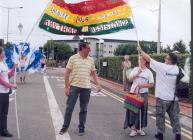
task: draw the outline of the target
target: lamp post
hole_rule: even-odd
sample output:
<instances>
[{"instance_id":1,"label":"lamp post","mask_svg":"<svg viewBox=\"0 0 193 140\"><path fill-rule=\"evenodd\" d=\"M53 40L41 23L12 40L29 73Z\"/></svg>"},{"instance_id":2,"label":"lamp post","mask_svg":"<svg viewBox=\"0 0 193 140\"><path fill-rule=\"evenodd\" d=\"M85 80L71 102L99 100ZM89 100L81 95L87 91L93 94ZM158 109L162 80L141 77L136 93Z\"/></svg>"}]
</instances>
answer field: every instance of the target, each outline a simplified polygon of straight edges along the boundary
<instances>
[{"instance_id":1,"label":"lamp post","mask_svg":"<svg viewBox=\"0 0 193 140\"><path fill-rule=\"evenodd\" d=\"M99 51L98 56L99 54L98 61L99 64L98 65L98 71L99 69L98 74L100 74L100 57L101 53L100 55L101 49L101 44L105 42L104 41L103 39L99 39L99 44L98 48L99 46Z\"/></svg>"},{"instance_id":2,"label":"lamp post","mask_svg":"<svg viewBox=\"0 0 193 140\"><path fill-rule=\"evenodd\" d=\"M22 9L24 7L10 7L0 6L1 8L6 9L8 13L7 26L7 42L8 44L9 36L9 20L10 14L10 10L17 9Z\"/></svg>"}]
</instances>

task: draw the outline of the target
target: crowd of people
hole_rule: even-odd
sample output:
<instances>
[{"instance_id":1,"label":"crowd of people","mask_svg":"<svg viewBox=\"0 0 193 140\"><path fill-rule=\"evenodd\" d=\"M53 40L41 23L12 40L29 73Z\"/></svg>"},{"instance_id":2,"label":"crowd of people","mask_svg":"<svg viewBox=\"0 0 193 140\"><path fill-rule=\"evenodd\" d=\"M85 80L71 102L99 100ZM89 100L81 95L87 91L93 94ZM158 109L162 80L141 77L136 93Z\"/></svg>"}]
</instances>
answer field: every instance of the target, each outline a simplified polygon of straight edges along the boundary
<instances>
[{"instance_id":1,"label":"crowd of people","mask_svg":"<svg viewBox=\"0 0 193 140\"><path fill-rule=\"evenodd\" d=\"M143 108L142 106L141 111L141 115L140 115L129 110L126 110L126 114L125 119L124 128L131 127L130 136L133 137L139 134L140 135L145 136L146 134L144 128L148 126L148 97L149 89L155 86L156 108L156 120L157 132L154 137L160 140L164 140L165 124L165 113L167 112L170 118L176 140L181 140L181 126L179 120L179 110L178 99L175 95L176 80L179 70L177 65L177 56L173 53L168 54L165 58L164 64L153 59L140 48L138 48L140 55L139 57L138 66L134 68L128 72L131 67L131 62L128 55L124 56L124 61L122 62L121 67L123 71L123 77L124 91L129 90L129 94L139 95L144 102ZM91 49L89 42L79 42L79 52L76 54L70 57L66 67L65 76L65 94L67 97L66 107L64 117L64 122L62 127L59 133L62 135L68 130L70 124L73 111L78 98L80 98L79 129L79 134L83 135L85 131L85 126L87 115L87 108L89 103L91 90L91 86L90 77L94 77L93 78L96 84L97 90L98 92L101 91L101 88L96 71L94 60L89 56ZM3 50L4 49L0 48L0 136L12 137L7 128L7 117L9 105L9 97L10 89L17 88L17 85L9 83L9 80L14 73L18 65L14 65L13 69L9 72L8 68L4 62L4 55ZM44 56L41 61L41 68L45 73L46 57ZM154 83L154 78L150 68L156 73L156 78ZM23 74L21 80L23 82L25 82L25 74ZM21 58L21 69L24 59L25 58ZM128 87L128 82L133 83Z\"/></svg>"}]
</instances>

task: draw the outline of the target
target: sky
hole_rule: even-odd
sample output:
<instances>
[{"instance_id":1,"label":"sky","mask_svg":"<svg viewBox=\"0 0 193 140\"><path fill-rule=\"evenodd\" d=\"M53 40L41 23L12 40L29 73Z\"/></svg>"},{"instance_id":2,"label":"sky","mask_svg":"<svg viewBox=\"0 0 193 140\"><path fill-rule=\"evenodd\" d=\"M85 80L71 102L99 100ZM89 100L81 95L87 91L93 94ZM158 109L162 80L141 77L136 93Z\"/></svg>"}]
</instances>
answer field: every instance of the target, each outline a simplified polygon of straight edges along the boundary
<instances>
[{"instance_id":1,"label":"sky","mask_svg":"<svg viewBox=\"0 0 193 140\"><path fill-rule=\"evenodd\" d=\"M15 42L24 41L28 41L34 47L38 46L42 46L47 40L52 39L72 39L73 36L57 35L52 34L47 32L43 30L38 27L38 20L41 16L44 9L50 1L48 0L0 0L0 6L9 7L18 7L22 6L24 9L14 9L10 10L9 41ZM180 40L182 40L188 45L191 38L191 29L190 0L162 0L161 17L161 41L163 46L170 45ZM137 40L136 31L137 30L137 33L139 40L152 41L157 41L158 17L158 8L159 0L130 0L129 5L131 6L134 18L132 20L135 24L136 30L132 29L111 34L99 36L94 37L100 38L132 40ZM0 38L4 38L6 41L7 29L7 20L8 18L7 9L0 8ZM64 0L67 2L75 3L85 0ZM20 22L23 26L21 33L18 28ZM27 40L27 37L32 30L32 32Z\"/></svg>"}]
</instances>

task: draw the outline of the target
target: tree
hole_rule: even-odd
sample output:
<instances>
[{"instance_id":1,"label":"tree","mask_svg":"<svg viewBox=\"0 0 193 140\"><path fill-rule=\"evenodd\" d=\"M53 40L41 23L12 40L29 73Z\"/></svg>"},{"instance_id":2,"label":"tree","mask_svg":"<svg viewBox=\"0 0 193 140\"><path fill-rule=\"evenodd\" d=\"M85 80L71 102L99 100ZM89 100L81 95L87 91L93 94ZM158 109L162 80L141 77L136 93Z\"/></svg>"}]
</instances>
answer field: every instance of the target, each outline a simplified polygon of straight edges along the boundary
<instances>
[{"instance_id":1,"label":"tree","mask_svg":"<svg viewBox=\"0 0 193 140\"><path fill-rule=\"evenodd\" d=\"M138 54L137 48L137 44L121 44L121 46L120 44L116 50L115 49L114 55L127 55L125 54L129 55L134 54ZM140 41L140 45L142 49L146 52L151 54L152 53L156 53L157 49L156 42L152 42L154 41L150 42Z\"/></svg>"},{"instance_id":2,"label":"tree","mask_svg":"<svg viewBox=\"0 0 193 140\"><path fill-rule=\"evenodd\" d=\"M140 41L139 43L141 47L145 52L149 54L156 53L157 51L157 43L153 41L149 43L150 42L146 43L145 41ZM161 48L162 50L162 47Z\"/></svg>"},{"instance_id":3,"label":"tree","mask_svg":"<svg viewBox=\"0 0 193 140\"><path fill-rule=\"evenodd\" d=\"M73 52L70 46L70 45L62 43L63 42L58 42L50 40L45 43L43 47L44 51L48 58L50 57L51 52L54 52L54 60L62 60L62 61L67 59L71 56Z\"/></svg>"},{"instance_id":4,"label":"tree","mask_svg":"<svg viewBox=\"0 0 193 140\"><path fill-rule=\"evenodd\" d=\"M187 53L186 48L186 47L185 43L181 40L179 41L175 43L174 43L173 47L173 51L176 51L180 53Z\"/></svg>"},{"instance_id":5,"label":"tree","mask_svg":"<svg viewBox=\"0 0 193 140\"><path fill-rule=\"evenodd\" d=\"M58 42L54 44L55 46L54 47L56 52L55 53L55 54L56 57L54 57L58 60L65 60L69 58L73 53L72 49L71 49L70 45Z\"/></svg>"},{"instance_id":6,"label":"tree","mask_svg":"<svg viewBox=\"0 0 193 140\"><path fill-rule=\"evenodd\" d=\"M163 51L161 52L168 53L172 52L172 50L171 45L167 45L167 47L163 49Z\"/></svg>"},{"instance_id":7,"label":"tree","mask_svg":"<svg viewBox=\"0 0 193 140\"><path fill-rule=\"evenodd\" d=\"M121 46L120 44L116 50L115 49L114 55L126 55L137 54L137 47L135 45L127 44L121 44Z\"/></svg>"}]
</instances>

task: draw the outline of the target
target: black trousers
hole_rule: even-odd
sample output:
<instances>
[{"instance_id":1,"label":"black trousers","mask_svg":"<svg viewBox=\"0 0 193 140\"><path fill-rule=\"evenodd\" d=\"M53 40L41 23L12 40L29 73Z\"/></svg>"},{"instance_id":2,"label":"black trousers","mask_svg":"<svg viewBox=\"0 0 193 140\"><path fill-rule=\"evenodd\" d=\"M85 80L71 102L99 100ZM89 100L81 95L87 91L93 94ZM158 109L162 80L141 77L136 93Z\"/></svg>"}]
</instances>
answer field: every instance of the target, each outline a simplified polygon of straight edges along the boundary
<instances>
[{"instance_id":1,"label":"black trousers","mask_svg":"<svg viewBox=\"0 0 193 140\"><path fill-rule=\"evenodd\" d=\"M7 131L7 118L9 106L9 94L0 93L0 133L4 132L2 131Z\"/></svg>"}]
</instances>

